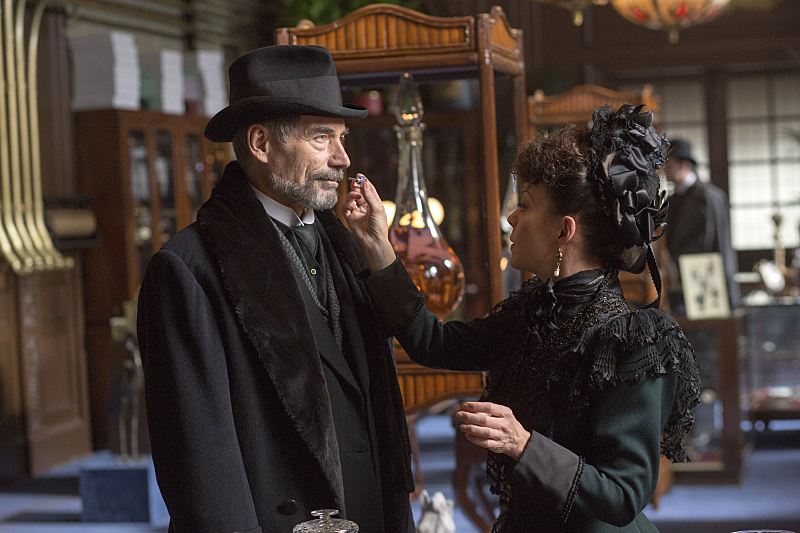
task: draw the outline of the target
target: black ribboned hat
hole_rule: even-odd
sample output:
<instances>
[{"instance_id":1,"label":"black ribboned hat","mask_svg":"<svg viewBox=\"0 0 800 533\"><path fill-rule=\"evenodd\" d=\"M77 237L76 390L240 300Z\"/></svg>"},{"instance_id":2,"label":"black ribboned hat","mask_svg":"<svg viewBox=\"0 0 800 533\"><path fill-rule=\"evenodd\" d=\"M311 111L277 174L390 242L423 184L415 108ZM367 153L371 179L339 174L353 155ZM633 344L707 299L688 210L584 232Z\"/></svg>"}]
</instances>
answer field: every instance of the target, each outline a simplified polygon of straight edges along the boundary
<instances>
[{"instance_id":1,"label":"black ribboned hat","mask_svg":"<svg viewBox=\"0 0 800 533\"><path fill-rule=\"evenodd\" d=\"M326 48L318 46L276 45L256 49L237 58L229 68L230 93L228 106L217 113L207 124L204 133L209 140L217 142L230 142L237 128L258 122L272 114L296 114L328 117L359 118L368 115L365 107L352 104L342 104L341 90L333 59Z\"/></svg>"}]
</instances>

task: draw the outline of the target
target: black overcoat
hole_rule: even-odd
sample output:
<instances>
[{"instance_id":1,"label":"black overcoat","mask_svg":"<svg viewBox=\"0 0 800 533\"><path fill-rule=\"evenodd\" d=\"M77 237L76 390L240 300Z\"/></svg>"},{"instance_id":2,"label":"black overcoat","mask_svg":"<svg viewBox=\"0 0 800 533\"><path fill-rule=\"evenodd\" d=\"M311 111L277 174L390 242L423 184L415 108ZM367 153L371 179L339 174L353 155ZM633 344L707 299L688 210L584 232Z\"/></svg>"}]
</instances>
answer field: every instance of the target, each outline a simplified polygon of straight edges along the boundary
<instances>
[{"instance_id":1,"label":"black overcoat","mask_svg":"<svg viewBox=\"0 0 800 533\"><path fill-rule=\"evenodd\" d=\"M666 238L667 248L674 262L679 265L678 259L681 255L702 253L719 252L722 256L726 279L729 302L732 308L736 308L740 305L741 291L738 283L733 280L738 270L738 258L732 244L728 197L720 188L709 182L703 182L699 179L683 192L669 197L669 211L667 217L668 228Z\"/></svg>"},{"instance_id":2,"label":"black overcoat","mask_svg":"<svg viewBox=\"0 0 800 533\"><path fill-rule=\"evenodd\" d=\"M234 161L199 212L197 221L174 236L150 261L139 296L138 335L145 368L147 414L157 478L171 517L171 531L196 533L249 532L287 532L319 508L345 509L337 442L320 357L292 268L265 210L249 186L239 165ZM399 519L387 519L387 531L408 532L408 491L412 489L407 431L391 346L387 343L359 278L365 264L348 231L330 211L317 213L324 243L334 249L347 287L336 286L339 294L349 291L351 317L343 305L342 326L360 328L369 372L370 395L373 408L385 515Z\"/></svg>"}]
</instances>

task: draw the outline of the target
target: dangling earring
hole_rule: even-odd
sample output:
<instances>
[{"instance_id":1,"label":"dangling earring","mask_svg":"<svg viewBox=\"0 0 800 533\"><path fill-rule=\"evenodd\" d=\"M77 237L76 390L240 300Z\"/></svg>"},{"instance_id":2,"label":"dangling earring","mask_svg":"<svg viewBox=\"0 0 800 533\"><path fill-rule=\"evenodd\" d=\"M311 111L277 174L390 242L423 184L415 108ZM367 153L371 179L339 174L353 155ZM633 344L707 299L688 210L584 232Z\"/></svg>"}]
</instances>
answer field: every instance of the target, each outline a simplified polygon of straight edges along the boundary
<instances>
[{"instance_id":1,"label":"dangling earring","mask_svg":"<svg viewBox=\"0 0 800 533\"><path fill-rule=\"evenodd\" d=\"M556 258L557 260L556 267L554 273L554 277L558 277L560 273L560 264L563 256L562 253L561 249L559 247Z\"/></svg>"}]
</instances>

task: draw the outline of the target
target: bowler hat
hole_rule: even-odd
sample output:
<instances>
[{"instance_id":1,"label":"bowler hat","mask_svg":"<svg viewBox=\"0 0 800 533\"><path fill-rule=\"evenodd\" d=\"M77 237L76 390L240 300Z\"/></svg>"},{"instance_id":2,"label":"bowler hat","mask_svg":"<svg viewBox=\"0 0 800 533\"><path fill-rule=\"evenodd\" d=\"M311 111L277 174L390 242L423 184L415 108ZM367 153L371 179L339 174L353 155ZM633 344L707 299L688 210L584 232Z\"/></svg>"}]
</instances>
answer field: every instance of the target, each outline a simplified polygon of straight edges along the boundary
<instances>
[{"instance_id":1,"label":"bowler hat","mask_svg":"<svg viewBox=\"0 0 800 533\"><path fill-rule=\"evenodd\" d=\"M670 159L682 159L690 161L694 165L696 166L696 162L692 155L692 146L690 142L682 139L671 139L669 142L669 149L666 156Z\"/></svg>"},{"instance_id":2,"label":"bowler hat","mask_svg":"<svg viewBox=\"0 0 800 533\"><path fill-rule=\"evenodd\" d=\"M332 57L326 48L318 46L276 45L256 49L237 58L229 68L230 93L228 106L217 113L206 125L205 135L210 141L221 142L231 141L235 132L239 127L259 122L272 115L293 114L332 117L363 117L367 115L366 107L350 104L342 104L340 84Z\"/></svg>"}]
</instances>

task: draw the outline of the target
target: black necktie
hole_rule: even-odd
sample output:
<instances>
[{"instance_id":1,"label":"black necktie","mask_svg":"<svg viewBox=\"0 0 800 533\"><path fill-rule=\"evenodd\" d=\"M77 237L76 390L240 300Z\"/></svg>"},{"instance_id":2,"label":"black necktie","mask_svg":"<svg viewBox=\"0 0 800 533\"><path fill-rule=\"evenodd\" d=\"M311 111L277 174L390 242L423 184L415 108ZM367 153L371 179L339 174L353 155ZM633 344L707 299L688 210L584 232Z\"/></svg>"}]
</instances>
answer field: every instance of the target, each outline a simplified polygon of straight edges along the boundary
<instances>
[{"instance_id":1,"label":"black necktie","mask_svg":"<svg viewBox=\"0 0 800 533\"><path fill-rule=\"evenodd\" d=\"M293 226L292 229L298 238L298 242L303 246L304 245L310 253L310 256L316 259L318 238L317 231L313 224L300 224L302 225Z\"/></svg>"},{"instance_id":2,"label":"black necktie","mask_svg":"<svg viewBox=\"0 0 800 533\"><path fill-rule=\"evenodd\" d=\"M318 245L319 239L317 230L313 224L302 224L291 227L291 229L295 236L299 250L304 258L306 263L319 300L323 305L327 307L327 293L326 280L324 272L323 258L318 255Z\"/></svg>"}]
</instances>

